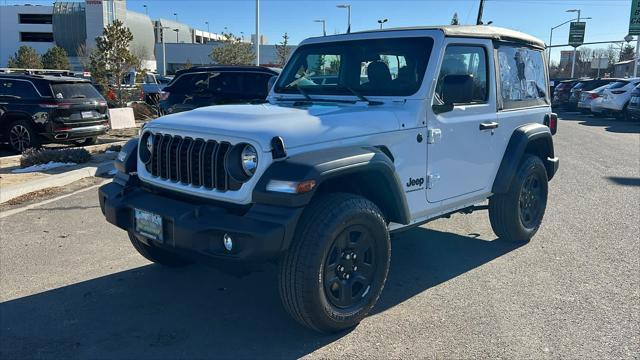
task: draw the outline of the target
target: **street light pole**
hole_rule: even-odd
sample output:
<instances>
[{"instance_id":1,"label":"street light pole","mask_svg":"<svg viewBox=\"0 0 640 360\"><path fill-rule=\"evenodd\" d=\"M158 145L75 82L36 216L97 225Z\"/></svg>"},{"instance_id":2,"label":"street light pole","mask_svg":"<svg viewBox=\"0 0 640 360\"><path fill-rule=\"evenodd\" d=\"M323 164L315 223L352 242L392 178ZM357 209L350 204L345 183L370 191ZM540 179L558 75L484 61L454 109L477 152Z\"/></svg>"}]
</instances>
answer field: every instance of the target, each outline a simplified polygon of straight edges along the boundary
<instances>
[{"instance_id":1,"label":"street light pole","mask_svg":"<svg viewBox=\"0 0 640 360\"><path fill-rule=\"evenodd\" d=\"M384 18L386 19L379 19L377 22L379 23L381 31L383 28L383 24L389 21L387 20L389 19Z\"/></svg>"},{"instance_id":2,"label":"street light pole","mask_svg":"<svg viewBox=\"0 0 640 360\"><path fill-rule=\"evenodd\" d=\"M548 49L549 47L548 54L548 66L550 66L550 62L551 52L550 48L552 44L552 40L553 32L555 29L560 27L566 24L577 20L576 18L569 20L562 23L558 25L551 28L550 35L550 39ZM591 19L591 17L585 17L587 18L583 18L583 20Z\"/></svg>"},{"instance_id":3,"label":"street light pole","mask_svg":"<svg viewBox=\"0 0 640 360\"><path fill-rule=\"evenodd\" d=\"M162 62L163 60L162 75L166 77L166 55L165 38L164 33L165 29L169 29L169 27L165 27L161 26L159 22L158 22L156 27L160 32L162 47Z\"/></svg>"},{"instance_id":4,"label":"street light pole","mask_svg":"<svg viewBox=\"0 0 640 360\"><path fill-rule=\"evenodd\" d=\"M149 16L148 15L148 7L145 3L143 6L145 9L145 15Z\"/></svg>"},{"instance_id":5,"label":"street light pole","mask_svg":"<svg viewBox=\"0 0 640 360\"><path fill-rule=\"evenodd\" d=\"M348 24L347 33L350 33L351 29L351 5L349 4L344 4L342 5L337 5L337 8L346 8L348 11Z\"/></svg>"},{"instance_id":6,"label":"street light pole","mask_svg":"<svg viewBox=\"0 0 640 360\"><path fill-rule=\"evenodd\" d=\"M173 14L175 17L175 21L178 22L178 14L177 13L173 13Z\"/></svg>"},{"instance_id":7,"label":"street light pole","mask_svg":"<svg viewBox=\"0 0 640 360\"><path fill-rule=\"evenodd\" d=\"M326 36L326 21L323 19L319 20L314 20L314 22L317 22L322 23L323 35L324 36Z\"/></svg>"},{"instance_id":8,"label":"street light pole","mask_svg":"<svg viewBox=\"0 0 640 360\"><path fill-rule=\"evenodd\" d=\"M260 13L259 0L256 0L256 17L255 21L256 33L256 66L260 66L260 34L259 21Z\"/></svg>"}]
</instances>

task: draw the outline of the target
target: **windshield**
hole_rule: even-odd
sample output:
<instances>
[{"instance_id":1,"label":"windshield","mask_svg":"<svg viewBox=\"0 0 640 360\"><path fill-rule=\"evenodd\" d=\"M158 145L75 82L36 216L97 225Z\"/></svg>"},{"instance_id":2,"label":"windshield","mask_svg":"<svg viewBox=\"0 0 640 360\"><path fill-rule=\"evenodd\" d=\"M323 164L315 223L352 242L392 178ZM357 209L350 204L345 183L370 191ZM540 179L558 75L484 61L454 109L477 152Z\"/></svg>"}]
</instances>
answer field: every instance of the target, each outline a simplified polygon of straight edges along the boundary
<instances>
[{"instance_id":1,"label":"windshield","mask_svg":"<svg viewBox=\"0 0 640 360\"><path fill-rule=\"evenodd\" d=\"M408 96L413 94L419 89L426 70L433 42L431 38L419 37L421 38L405 38L358 40L305 45L300 47L294 54L276 83L274 90L277 93L319 95L342 95L391 96Z\"/></svg>"},{"instance_id":2,"label":"windshield","mask_svg":"<svg viewBox=\"0 0 640 360\"><path fill-rule=\"evenodd\" d=\"M94 99L101 99L102 97L93 85L89 83L59 83L53 84L51 86L55 99L77 99L81 98Z\"/></svg>"}]
</instances>

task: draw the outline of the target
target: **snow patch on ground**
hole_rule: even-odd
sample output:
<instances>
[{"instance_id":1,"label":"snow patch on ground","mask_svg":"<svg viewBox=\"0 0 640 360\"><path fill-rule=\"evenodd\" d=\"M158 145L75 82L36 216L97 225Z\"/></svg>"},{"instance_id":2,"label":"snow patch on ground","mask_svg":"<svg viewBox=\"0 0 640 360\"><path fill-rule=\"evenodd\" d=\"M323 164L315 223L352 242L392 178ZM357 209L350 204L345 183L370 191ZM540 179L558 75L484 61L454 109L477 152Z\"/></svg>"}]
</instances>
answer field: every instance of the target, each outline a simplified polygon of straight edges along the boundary
<instances>
[{"instance_id":1,"label":"snow patch on ground","mask_svg":"<svg viewBox=\"0 0 640 360\"><path fill-rule=\"evenodd\" d=\"M74 166L78 164L74 163L68 163L54 162L52 161L45 164L41 164L30 166L25 168L21 168L12 170L12 173L23 173L36 172L40 172L60 167Z\"/></svg>"}]
</instances>

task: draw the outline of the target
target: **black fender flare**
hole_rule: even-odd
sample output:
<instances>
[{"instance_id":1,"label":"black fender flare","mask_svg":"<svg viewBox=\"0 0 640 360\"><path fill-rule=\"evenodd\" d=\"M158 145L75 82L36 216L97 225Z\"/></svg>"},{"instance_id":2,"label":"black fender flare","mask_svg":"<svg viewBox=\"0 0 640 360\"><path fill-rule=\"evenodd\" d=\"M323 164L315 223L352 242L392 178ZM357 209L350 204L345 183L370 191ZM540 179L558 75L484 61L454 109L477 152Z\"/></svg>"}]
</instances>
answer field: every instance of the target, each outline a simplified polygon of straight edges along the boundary
<instances>
[{"instance_id":1,"label":"black fender flare","mask_svg":"<svg viewBox=\"0 0 640 360\"><path fill-rule=\"evenodd\" d=\"M326 149L295 155L273 163L269 167L261 177L253 190L252 199L254 203L291 207L303 207L309 203L318 189L329 180L344 176L368 174L362 179L380 190L385 196L381 197L384 209L389 221L405 224L410 223L410 214L401 182L396 173L394 164L390 157L376 147L352 146ZM311 192L300 194L292 194L267 191L267 186L270 180L275 180L299 182L310 180L316 180L316 185Z\"/></svg>"},{"instance_id":2,"label":"black fender flare","mask_svg":"<svg viewBox=\"0 0 640 360\"><path fill-rule=\"evenodd\" d=\"M534 123L521 126L515 129L510 139L504 154L493 184L492 191L495 194L508 192L512 181L516 173L521 160L528 148L531 149L530 144L535 145L533 154L539 155L545 165L547 172L548 179L551 180L558 168L558 160L554 154L554 148L551 131L548 126L537 123Z\"/></svg>"}]
</instances>

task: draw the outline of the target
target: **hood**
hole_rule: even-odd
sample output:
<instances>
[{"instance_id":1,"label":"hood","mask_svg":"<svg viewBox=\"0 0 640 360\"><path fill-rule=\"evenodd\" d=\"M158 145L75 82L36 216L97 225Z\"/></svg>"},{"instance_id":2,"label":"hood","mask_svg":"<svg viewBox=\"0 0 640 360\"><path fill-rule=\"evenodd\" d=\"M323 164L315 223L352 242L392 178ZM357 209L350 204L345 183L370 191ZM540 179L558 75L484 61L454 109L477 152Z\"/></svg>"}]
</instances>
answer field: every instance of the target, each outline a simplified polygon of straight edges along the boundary
<instances>
[{"instance_id":1,"label":"hood","mask_svg":"<svg viewBox=\"0 0 640 360\"><path fill-rule=\"evenodd\" d=\"M308 106L298 107L270 104L254 105L226 105L205 107L186 112L164 116L149 123L145 128L154 129L175 130L213 139L223 136L249 140L259 143L264 151L270 151L270 140L275 136L282 137L286 147L290 148L396 130L400 127L395 113L387 105L369 106L365 103L347 104L316 104Z\"/></svg>"}]
</instances>

